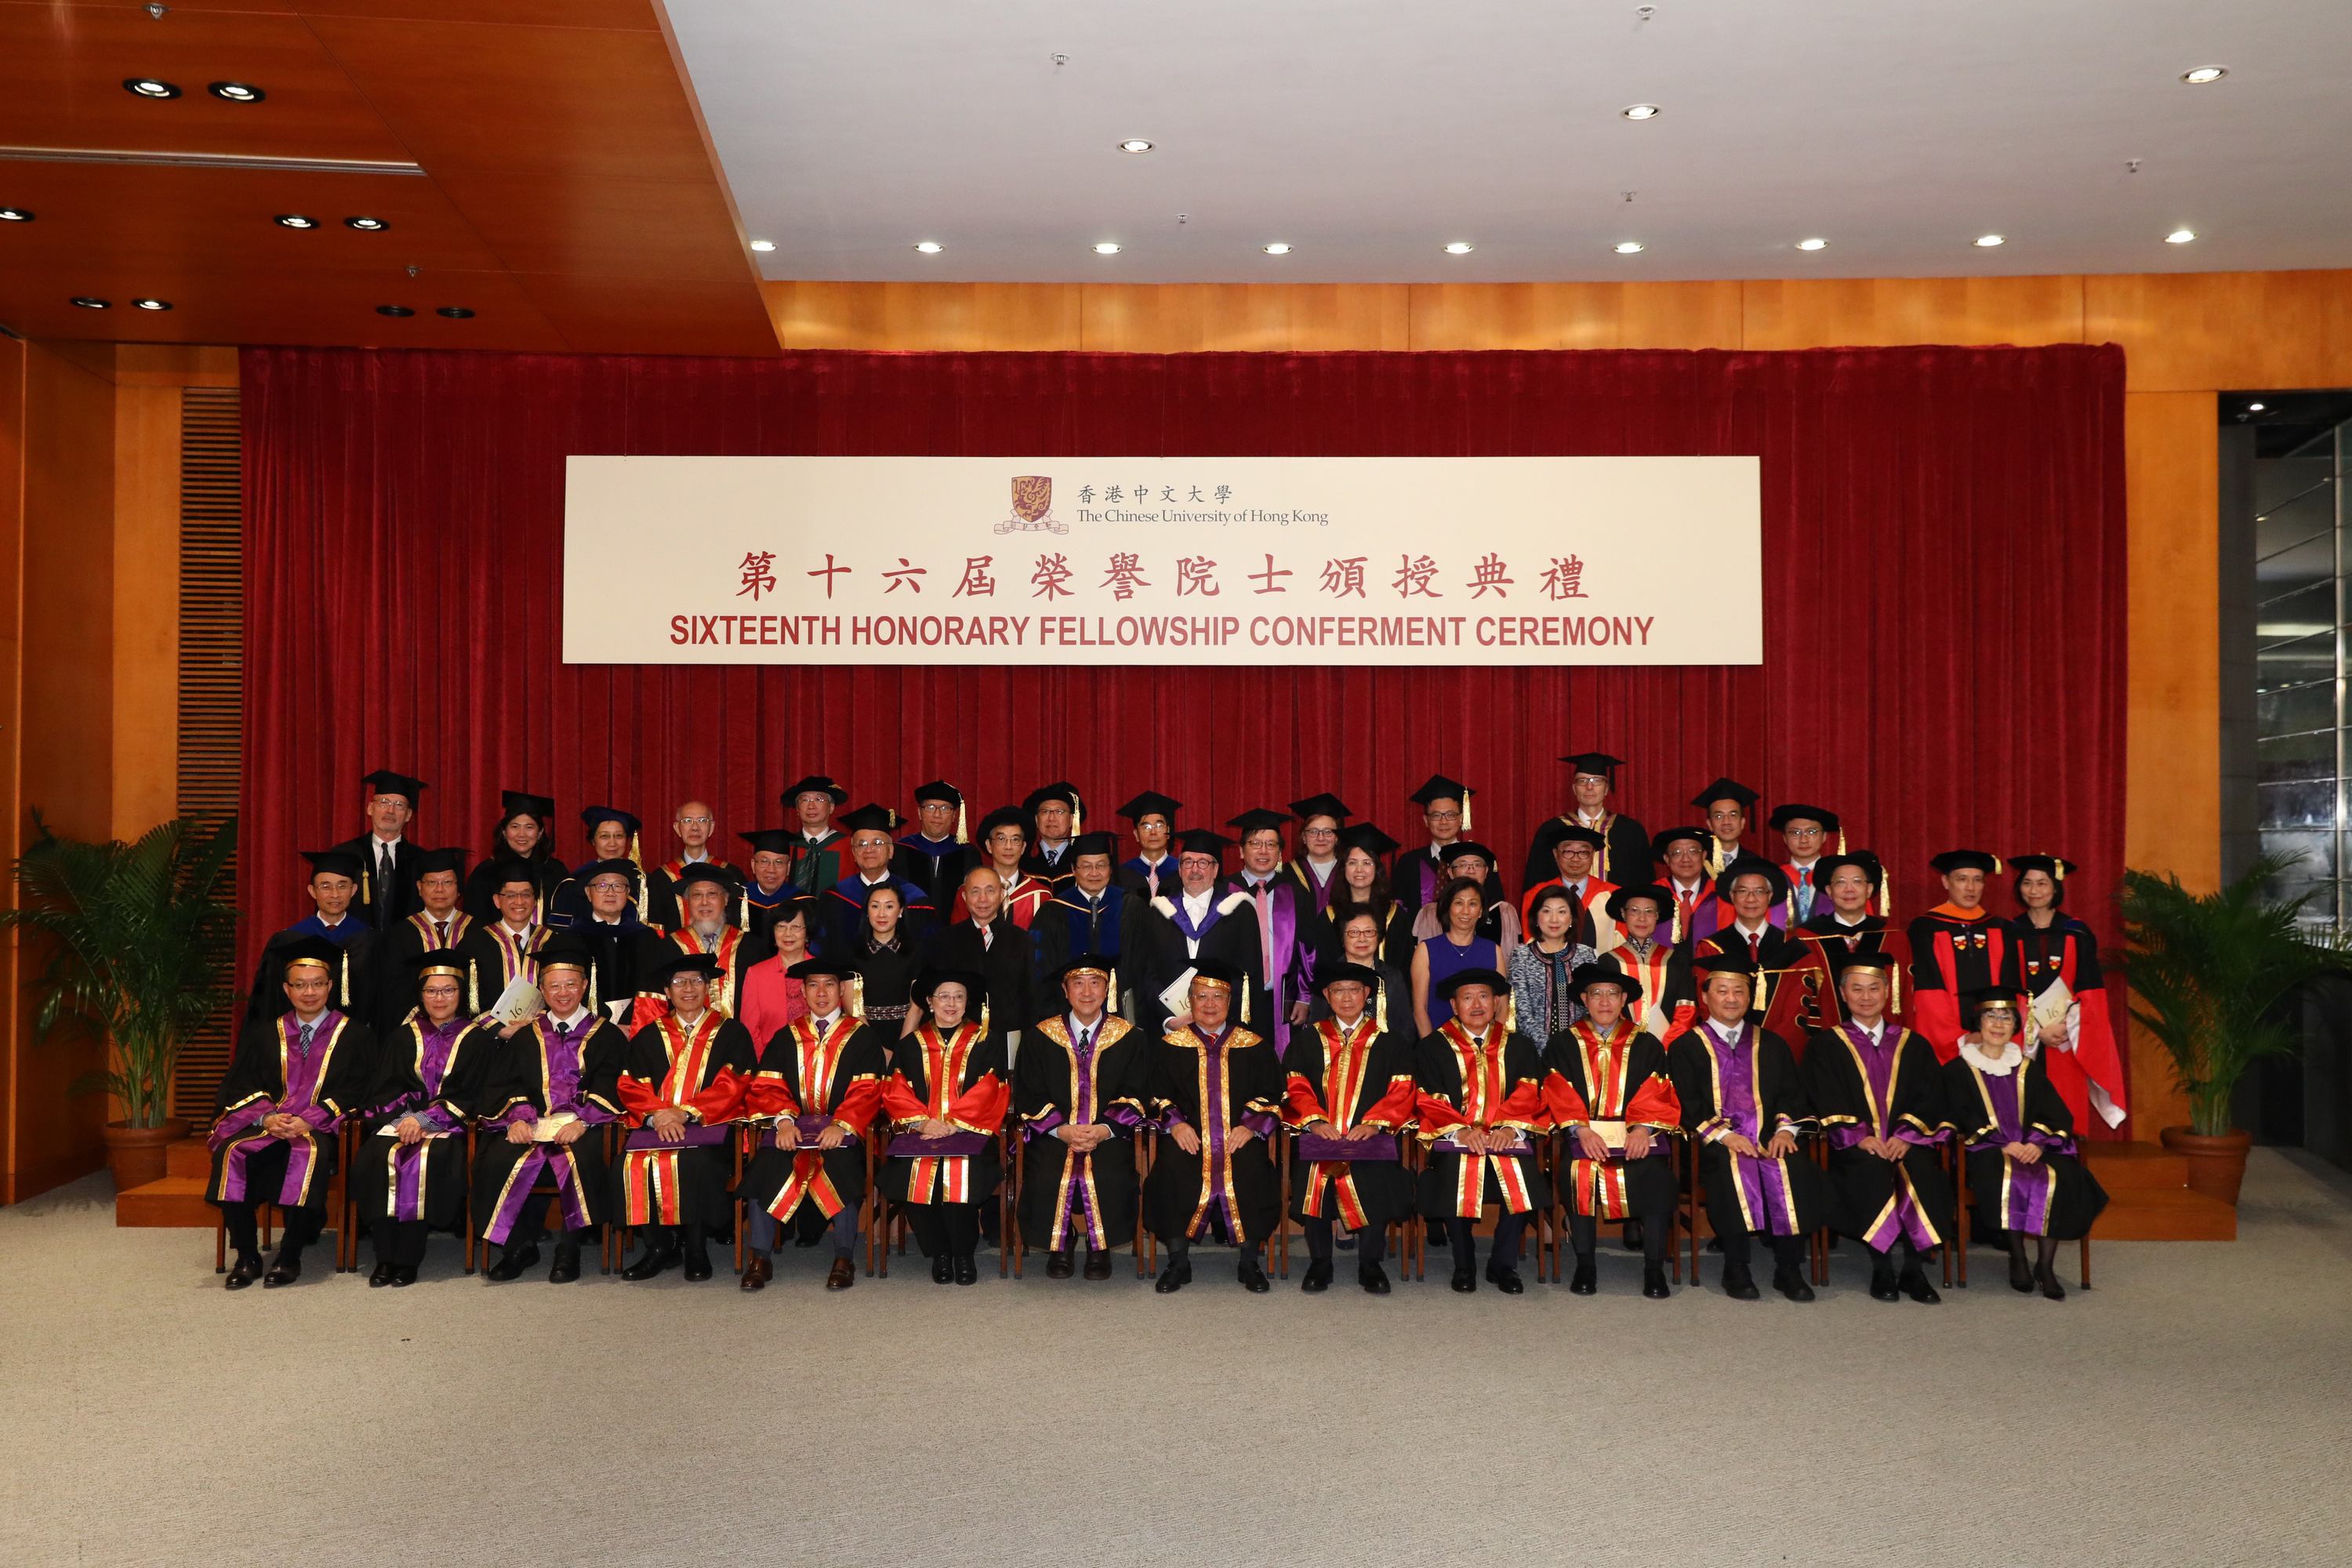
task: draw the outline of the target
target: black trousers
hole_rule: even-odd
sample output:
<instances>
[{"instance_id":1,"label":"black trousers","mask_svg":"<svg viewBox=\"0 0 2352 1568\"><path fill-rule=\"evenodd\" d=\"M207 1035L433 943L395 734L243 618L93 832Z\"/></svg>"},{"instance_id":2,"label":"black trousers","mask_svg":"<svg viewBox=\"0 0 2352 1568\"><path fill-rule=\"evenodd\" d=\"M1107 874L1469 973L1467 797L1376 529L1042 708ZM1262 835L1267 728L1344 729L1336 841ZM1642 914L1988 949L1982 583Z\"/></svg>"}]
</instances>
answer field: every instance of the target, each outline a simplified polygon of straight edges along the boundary
<instances>
[{"instance_id":1,"label":"black trousers","mask_svg":"<svg viewBox=\"0 0 2352 1568\"><path fill-rule=\"evenodd\" d=\"M1748 1268L1752 1254L1750 1233L1743 1229L1736 1228L1717 1234L1726 1268ZM1796 1271L1803 1266L1805 1237L1770 1235L1769 1238L1776 1270Z\"/></svg>"},{"instance_id":2,"label":"black trousers","mask_svg":"<svg viewBox=\"0 0 2352 1568\"><path fill-rule=\"evenodd\" d=\"M1312 1259L1328 1262L1332 1257L1335 1234L1335 1222L1328 1217L1309 1216L1303 1222L1309 1255ZM1385 1253L1385 1226L1368 1226L1351 1232L1356 1240L1360 1265L1382 1262Z\"/></svg>"},{"instance_id":3,"label":"black trousers","mask_svg":"<svg viewBox=\"0 0 2352 1568\"><path fill-rule=\"evenodd\" d=\"M1625 1172L1625 1192L1630 1217L1642 1225L1644 1264L1651 1267L1662 1266L1667 1255L1675 1195L1672 1164L1663 1157L1627 1162ZM1597 1226L1594 1219L1577 1211L1570 1194L1570 1237L1572 1248L1580 1257L1591 1254L1596 1245Z\"/></svg>"},{"instance_id":4,"label":"black trousers","mask_svg":"<svg viewBox=\"0 0 2352 1568\"><path fill-rule=\"evenodd\" d=\"M979 1243L981 1205L967 1203L909 1204L901 1209L923 1255L933 1258L945 1254L952 1258L971 1258Z\"/></svg>"},{"instance_id":5,"label":"black trousers","mask_svg":"<svg viewBox=\"0 0 2352 1568\"><path fill-rule=\"evenodd\" d=\"M1490 1265L1498 1269L1515 1268L1518 1258L1522 1235L1532 1215L1507 1213L1497 1221L1492 1238L1489 1256ZM1468 1270L1475 1265L1475 1240L1472 1220L1450 1216L1445 1222L1448 1243L1456 1270Z\"/></svg>"},{"instance_id":6,"label":"black trousers","mask_svg":"<svg viewBox=\"0 0 2352 1568\"><path fill-rule=\"evenodd\" d=\"M641 1245L653 1251L676 1248L689 1256L707 1253L708 1226L697 1224L677 1226L656 1225L640 1227Z\"/></svg>"},{"instance_id":7,"label":"black trousers","mask_svg":"<svg viewBox=\"0 0 2352 1568\"><path fill-rule=\"evenodd\" d=\"M411 1267L420 1264L425 1252L428 1227L424 1221L397 1221L378 1217L369 1227L375 1258L378 1263Z\"/></svg>"},{"instance_id":8,"label":"black trousers","mask_svg":"<svg viewBox=\"0 0 2352 1568\"><path fill-rule=\"evenodd\" d=\"M280 1251L298 1256L303 1248L319 1239L327 1213L323 1205L281 1209ZM230 1247L238 1255L259 1252L257 1205L249 1200L220 1204Z\"/></svg>"}]
</instances>

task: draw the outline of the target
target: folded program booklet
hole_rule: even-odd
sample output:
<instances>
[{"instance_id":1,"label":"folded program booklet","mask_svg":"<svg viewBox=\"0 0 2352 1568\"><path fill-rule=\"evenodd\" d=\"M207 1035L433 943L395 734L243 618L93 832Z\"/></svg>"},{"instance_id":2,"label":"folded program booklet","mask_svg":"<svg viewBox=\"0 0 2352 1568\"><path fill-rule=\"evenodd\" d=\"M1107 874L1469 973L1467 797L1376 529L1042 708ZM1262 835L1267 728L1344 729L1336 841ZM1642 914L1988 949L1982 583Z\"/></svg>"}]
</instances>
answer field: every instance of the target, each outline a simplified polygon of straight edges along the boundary
<instances>
[{"instance_id":1,"label":"folded program booklet","mask_svg":"<svg viewBox=\"0 0 2352 1568\"><path fill-rule=\"evenodd\" d=\"M510 982L493 1005L489 1016L499 1026L529 1021L543 1011L543 1002L536 984L530 980L520 976Z\"/></svg>"},{"instance_id":2,"label":"folded program booklet","mask_svg":"<svg viewBox=\"0 0 2352 1568\"><path fill-rule=\"evenodd\" d=\"M552 1141L564 1128L577 1122L580 1119L575 1112L559 1111L541 1118L535 1124L533 1130L533 1141L541 1142Z\"/></svg>"}]
</instances>

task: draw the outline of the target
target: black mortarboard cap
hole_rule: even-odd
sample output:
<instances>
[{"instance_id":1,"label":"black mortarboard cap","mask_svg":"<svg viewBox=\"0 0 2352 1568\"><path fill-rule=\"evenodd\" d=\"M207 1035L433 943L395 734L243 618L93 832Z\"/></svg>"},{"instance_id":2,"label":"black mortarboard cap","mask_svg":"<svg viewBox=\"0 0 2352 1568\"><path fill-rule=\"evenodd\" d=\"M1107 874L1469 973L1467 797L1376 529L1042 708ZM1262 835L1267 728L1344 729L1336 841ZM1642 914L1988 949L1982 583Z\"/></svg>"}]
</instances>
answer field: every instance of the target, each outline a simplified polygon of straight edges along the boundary
<instances>
[{"instance_id":1,"label":"black mortarboard cap","mask_svg":"<svg viewBox=\"0 0 2352 1568\"><path fill-rule=\"evenodd\" d=\"M1324 792L1290 803L1290 811L1299 821L1304 822L1317 816L1332 816L1336 825L1344 825L1352 814L1344 803L1330 792Z\"/></svg>"},{"instance_id":2,"label":"black mortarboard cap","mask_svg":"<svg viewBox=\"0 0 2352 1568\"><path fill-rule=\"evenodd\" d=\"M1654 858L1663 860L1672 844L1678 840L1688 840L1704 853L1712 841L1712 835L1705 829L1690 827L1676 827L1664 830L1654 835L1652 840L1652 851Z\"/></svg>"},{"instance_id":3,"label":"black mortarboard cap","mask_svg":"<svg viewBox=\"0 0 2352 1568\"><path fill-rule=\"evenodd\" d=\"M1574 773L1595 774L1613 781L1613 770L1623 763L1623 760L1602 752L1583 752L1560 756L1558 760L1571 766Z\"/></svg>"},{"instance_id":4,"label":"black mortarboard cap","mask_svg":"<svg viewBox=\"0 0 2352 1568\"><path fill-rule=\"evenodd\" d=\"M935 780L919 785L912 793L911 797L918 806L927 802L941 802L950 805L961 807L964 803L961 792L943 781Z\"/></svg>"},{"instance_id":5,"label":"black mortarboard cap","mask_svg":"<svg viewBox=\"0 0 2352 1568\"><path fill-rule=\"evenodd\" d=\"M1139 822L1145 816L1160 815L1172 826L1182 803L1157 791L1144 791L1117 808L1118 815L1130 822Z\"/></svg>"},{"instance_id":6,"label":"black mortarboard cap","mask_svg":"<svg viewBox=\"0 0 2352 1568\"><path fill-rule=\"evenodd\" d=\"M1491 969L1473 967L1456 971L1433 982L1433 989L1450 1000L1462 986L1473 984L1487 985L1498 997L1508 996L1509 991L1508 981L1499 973Z\"/></svg>"},{"instance_id":7,"label":"black mortarboard cap","mask_svg":"<svg viewBox=\"0 0 2352 1568\"><path fill-rule=\"evenodd\" d=\"M551 797L523 792L505 790L501 792L502 820L509 821L520 816L528 816L542 819L552 817L557 805Z\"/></svg>"},{"instance_id":8,"label":"black mortarboard cap","mask_svg":"<svg viewBox=\"0 0 2352 1568\"><path fill-rule=\"evenodd\" d=\"M780 803L787 812L795 809L798 798L802 794L819 793L826 795L836 806L846 804L849 798L848 792L835 783L829 775L813 774L804 777L785 787L780 796Z\"/></svg>"},{"instance_id":9,"label":"black mortarboard cap","mask_svg":"<svg viewBox=\"0 0 2352 1568\"><path fill-rule=\"evenodd\" d=\"M636 815L617 807L599 805L587 807L579 814L585 829L592 835L604 822L618 822L633 837L642 831L642 822Z\"/></svg>"},{"instance_id":10,"label":"black mortarboard cap","mask_svg":"<svg viewBox=\"0 0 2352 1568\"><path fill-rule=\"evenodd\" d=\"M1493 850L1481 843L1467 839L1459 839L1444 847L1440 853L1441 861L1449 867L1458 858L1474 855L1486 861L1491 871L1499 864Z\"/></svg>"},{"instance_id":11,"label":"black mortarboard cap","mask_svg":"<svg viewBox=\"0 0 2352 1568\"><path fill-rule=\"evenodd\" d=\"M2011 872L2041 871L2053 877L2053 880L2062 881L2077 871L2075 863L2056 856L2042 854L2011 856L2006 863Z\"/></svg>"},{"instance_id":12,"label":"black mortarboard cap","mask_svg":"<svg viewBox=\"0 0 2352 1568\"><path fill-rule=\"evenodd\" d=\"M299 935L282 934L272 941L268 950L269 962L278 969L282 980L286 970L299 963L320 966L332 970L343 950L326 937L314 933L303 933Z\"/></svg>"},{"instance_id":13,"label":"black mortarboard cap","mask_svg":"<svg viewBox=\"0 0 2352 1568\"><path fill-rule=\"evenodd\" d=\"M1441 773L1433 774L1417 790L1407 797L1412 802L1425 806L1441 798L1451 798L1459 801L1466 800L1472 793L1470 787L1458 781Z\"/></svg>"},{"instance_id":14,"label":"black mortarboard cap","mask_svg":"<svg viewBox=\"0 0 2352 1568\"><path fill-rule=\"evenodd\" d=\"M1363 847L1377 859L1391 854L1401 847L1399 842L1374 824L1367 822L1356 824L1344 829L1339 836L1338 847L1342 853L1350 848Z\"/></svg>"},{"instance_id":15,"label":"black mortarboard cap","mask_svg":"<svg viewBox=\"0 0 2352 1568\"><path fill-rule=\"evenodd\" d=\"M1337 983L1352 981L1376 993L1381 983L1377 970L1362 964L1343 962L1326 965L1318 965L1318 973L1315 977L1315 988L1319 992Z\"/></svg>"},{"instance_id":16,"label":"black mortarboard cap","mask_svg":"<svg viewBox=\"0 0 2352 1568\"><path fill-rule=\"evenodd\" d=\"M1752 810L1759 798L1757 792L1727 777L1719 776L1692 797L1689 804L1704 810L1718 800L1733 799L1745 810Z\"/></svg>"},{"instance_id":17,"label":"black mortarboard cap","mask_svg":"<svg viewBox=\"0 0 2352 1568\"><path fill-rule=\"evenodd\" d=\"M567 932L558 932L548 936L533 955L541 976L553 968L572 968L585 973L593 973L593 960L589 949L579 938Z\"/></svg>"},{"instance_id":18,"label":"black mortarboard cap","mask_svg":"<svg viewBox=\"0 0 2352 1568\"><path fill-rule=\"evenodd\" d=\"M796 830L780 829L767 829L740 833L737 836L750 847L752 853L770 853L789 856L794 842L802 837Z\"/></svg>"},{"instance_id":19,"label":"black mortarboard cap","mask_svg":"<svg viewBox=\"0 0 2352 1568\"><path fill-rule=\"evenodd\" d=\"M1768 858L1751 854L1740 854L1723 868L1716 882L1716 895L1728 902L1735 881L1743 877L1759 876L1767 880L1774 901L1785 899L1790 891L1787 876L1778 865Z\"/></svg>"},{"instance_id":20,"label":"black mortarboard cap","mask_svg":"<svg viewBox=\"0 0 2352 1568\"><path fill-rule=\"evenodd\" d=\"M910 998L916 1005L927 1007L936 986L945 984L961 984L967 993L967 1017L976 1020L982 1006L988 995L987 981L981 973L953 967L923 970L910 988Z\"/></svg>"},{"instance_id":21,"label":"black mortarboard cap","mask_svg":"<svg viewBox=\"0 0 2352 1568\"><path fill-rule=\"evenodd\" d=\"M1250 809L1229 820L1226 826L1238 829L1244 837L1266 829L1280 830L1291 820L1287 814L1262 807Z\"/></svg>"},{"instance_id":22,"label":"black mortarboard cap","mask_svg":"<svg viewBox=\"0 0 2352 1568\"><path fill-rule=\"evenodd\" d=\"M786 972L788 977L803 981L820 976L829 976L845 980L858 973L858 966L850 960L813 955L792 965Z\"/></svg>"},{"instance_id":23,"label":"black mortarboard cap","mask_svg":"<svg viewBox=\"0 0 2352 1568\"><path fill-rule=\"evenodd\" d=\"M677 977L686 974L695 974L707 981L718 978L722 969L716 956L706 953L679 952L672 954L656 965L651 977L656 985L665 989Z\"/></svg>"},{"instance_id":24,"label":"black mortarboard cap","mask_svg":"<svg viewBox=\"0 0 2352 1568\"><path fill-rule=\"evenodd\" d=\"M893 833L901 823L894 809L877 804L870 803L836 818L836 826L846 832L875 831Z\"/></svg>"},{"instance_id":25,"label":"black mortarboard cap","mask_svg":"<svg viewBox=\"0 0 2352 1568\"><path fill-rule=\"evenodd\" d=\"M1118 846L1117 837L1108 830L1095 830L1079 834L1071 841L1069 853L1074 862L1078 856L1101 855L1116 858Z\"/></svg>"},{"instance_id":26,"label":"black mortarboard cap","mask_svg":"<svg viewBox=\"0 0 2352 1568\"><path fill-rule=\"evenodd\" d=\"M682 895L697 883L707 882L713 884L730 894L738 889L739 884L729 873L707 861L687 863L674 879L674 885L677 892Z\"/></svg>"},{"instance_id":27,"label":"black mortarboard cap","mask_svg":"<svg viewBox=\"0 0 2352 1568\"><path fill-rule=\"evenodd\" d=\"M1240 969L1228 961L1205 954L1192 963L1194 980L1207 980L1223 986L1229 990L1238 989L1244 984L1244 978Z\"/></svg>"},{"instance_id":28,"label":"black mortarboard cap","mask_svg":"<svg viewBox=\"0 0 2352 1568\"><path fill-rule=\"evenodd\" d=\"M340 875L356 882L362 877L364 868L362 860L357 854L340 848L320 851L302 851L302 858L310 864L313 877L319 874Z\"/></svg>"},{"instance_id":29,"label":"black mortarboard cap","mask_svg":"<svg viewBox=\"0 0 2352 1568\"><path fill-rule=\"evenodd\" d=\"M1958 849L1943 852L1932 858L1930 864L1939 874L1948 875L1959 870L1973 869L1990 875L1999 873L2001 868L2000 858L1990 853L1970 849Z\"/></svg>"},{"instance_id":30,"label":"black mortarboard cap","mask_svg":"<svg viewBox=\"0 0 2352 1568\"><path fill-rule=\"evenodd\" d=\"M1178 854L1201 854L1221 858L1224 850L1233 845L1232 840L1208 828L1184 829L1174 836Z\"/></svg>"},{"instance_id":31,"label":"black mortarboard cap","mask_svg":"<svg viewBox=\"0 0 2352 1568\"><path fill-rule=\"evenodd\" d=\"M500 858L492 862L489 870L489 887L494 893L513 882L524 882L532 885L535 889L538 885L538 872L531 863L519 858L509 856Z\"/></svg>"},{"instance_id":32,"label":"black mortarboard cap","mask_svg":"<svg viewBox=\"0 0 2352 1568\"><path fill-rule=\"evenodd\" d=\"M1552 836L1554 851L1559 845L1572 843L1580 844L1597 852L1606 848L1606 839L1603 835L1580 824L1572 824L1556 828Z\"/></svg>"},{"instance_id":33,"label":"black mortarboard cap","mask_svg":"<svg viewBox=\"0 0 2352 1568\"><path fill-rule=\"evenodd\" d=\"M1023 801L1023 810L1033 814L1042 805L1051 801L1058 801L1075 811L1079 809L1080 798L1075 786L1066 782L1055 782L1033 790Z\"/></svg>"},{"instance_id":34,"label":"black mortarboard cap","mask_svg":"<svg viewBox=\"0 0 2352 1568\"><path fill-rule=\"evenodd\" d=\"M397 795L405 798L414 809L423 791L428 787L425 782L394 770L381 769L363 775L362 781L377 793Z\"/></svg>"},{"instance_id":35,"label":"black mortarboard cap","mask_svg":"<svg viewBox=\"0 0 2352 1568\"><path fill-rule=\"evenodd\" d=\"M1812 868L1812 885L1825 890L1836 871L1847 865L1863 870L1874 894L1885 883L1885 869L1875 854L1866 849L1842 854L1825 855L1816 861Z\"/></svg>"},{"instance_id":36,"label":"black mortarboard cap","mask_svg":"<svg viewBox=\"0 0 2352 1568\"><path fill-rule=\"evenodd\" d=\"M1842 825L1836 814L1814 805L1801 804L1785 804L1779 806L1769 815L1769 825L1773 830L1784 830L1792 821L1808 820L1815 822L1827 833L1836 833Z\"/></svg>"},{"instance_id":37,"label":"black mortarboard cap","mask_svg":"<svg viewBox=\"0 0 2352 1568\"><path fill-rule=\"evenodd\" d=\"M1638 1000L1642 994L1642 988L1637 981L1626 973L1613 961L1605 958L1576 966L1572 973L1569 988L1571 994L1581 996L1587 987L1595 984L1612 984L1622 987L1629 1003Z\"/></svg>"},{"instance_id":38,"label":"black mortarboard cap","mask_svg":"<svg viewBox=\"0 0 2352 1568\"><path fill-rule=\"evenodd\" d=\"M415 875L419 878L431 874L447 872L463 877L467 869L467 852L464 848L452 847L421 850L415 858Z\"/></svg>"}]
</instances>

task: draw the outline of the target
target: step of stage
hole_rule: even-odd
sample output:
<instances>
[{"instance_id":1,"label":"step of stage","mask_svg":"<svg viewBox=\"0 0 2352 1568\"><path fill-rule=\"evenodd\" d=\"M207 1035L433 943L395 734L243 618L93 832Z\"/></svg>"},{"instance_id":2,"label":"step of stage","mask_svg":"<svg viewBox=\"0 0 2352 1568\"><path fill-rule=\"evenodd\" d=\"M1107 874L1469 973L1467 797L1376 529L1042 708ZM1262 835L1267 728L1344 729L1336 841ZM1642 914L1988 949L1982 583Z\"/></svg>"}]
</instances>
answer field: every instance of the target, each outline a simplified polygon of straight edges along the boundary
<instances>
[{"instance_id":1,"label":"step of stage","mask_svg":"<svg viewBox=\"0 0 2352 1568\"><path fill-rule=\"evenodd\" d=\"M2081 1146L2085 1163L2112 1196L2123 1191L2173 1190L2183 1188L2187 1185L2187 1159L2156 1145L2137 1142L2084 1142Z\"/></svg>"},{"instance_id":2,"label":"step of stage","mask_svg":"<svg viewBox=\"0 0 2352 1568\"><path fill-rule=\"evenodd\" d=\"M201 1179L208 1176L210 1170L210 1152L205 1137L198 1135L178 1140L167 1147L166 1175L173 1177L192 1176Z\"/></svg>"},{"instance_id":3,"label":"step of stage","mask_svg":"<svg viewBox=\"0 0 2352 1568\"><path fill-rule=\"evenodd\" d=\"M218 1211L205 1200L206 1175L201 1173L194 1176L172 1175L117 1194L115 1224L121 1227L175 1227L210 1230L215 1227Z\"/></svg>"}]
</instances>

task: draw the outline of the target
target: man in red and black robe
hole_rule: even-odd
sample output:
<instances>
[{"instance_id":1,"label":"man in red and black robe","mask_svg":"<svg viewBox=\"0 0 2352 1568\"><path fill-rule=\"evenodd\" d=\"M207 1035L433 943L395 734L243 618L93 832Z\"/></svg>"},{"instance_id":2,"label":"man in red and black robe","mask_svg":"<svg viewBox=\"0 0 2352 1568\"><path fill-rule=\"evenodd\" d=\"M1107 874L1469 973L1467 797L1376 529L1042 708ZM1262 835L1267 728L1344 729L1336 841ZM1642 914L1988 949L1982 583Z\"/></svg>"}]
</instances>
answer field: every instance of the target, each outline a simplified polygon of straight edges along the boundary
<instances>
[{"instance_id":1,"label":"man in red and black robe","mask_svg":"<svg viewBox=\"0 0 2352 1568\"><path fill-rule=\"evenodd\" d=\"M1910 921L1908 930L1913 992L1910 1023L1934 1051L1939 1064L1956 1056L1964 1031L1958 999L1969 991L1998 988L2012 993L2023 990L2017 941L2008 923L1981 906L1987 878L2001 869L1999 857L1981 851L1959 848L1935 856L1930 863L1941 876L1948 900Z\"/></svg>"},{"instance_id":2,"label":"man in red and black robe","mask_svg":"<svg viewBox=\"0 0 2352 1568\"><path fill-rule=\"evenodd\" d=\"M685 1279L694 1282L712 1277L707 1237L728 1224L729 1150L756 1056L744 1027L711 1005L711 986L720 973L717 961L706 954L678 952L656 977L668 1003L668 1013L642 1026L631 1039L617 1086L627 1126L621 1167L621 1219L625 1226L648 1230L639 1260L622 1270L627 1280L649 1279L683 1260Z\"/></svg>"},{"instance_id":3,"label":"man in red and black robe","mask_svg":"<svg viewBox=\"0 0 2352 1568\"><path fill-rule=\"evenodd\" d=\"M1588 1295L1597 1291L1596 1242L1598 1218L1629 1219L1642 1226L1644 1297L1663 1300L1670 1293L1664 1274L1674 1215L1675 1182L1670 1140L1681 1131L1681 1110L1668 1075L1665 1047L1626 1016L1629 1005L1638 999L1638 985L1612 963L1601 961L1579 966L1570 984L1587 1015L1554 1037L1547 1052L1543 1095L1549 1121L1564 1136L1570 1194L1569 1234L1576 1257L1570 1291Z\"/></svg>"},{"instance_id":4,"label":"man in red and black robe","mask_svg":"<svg viewBox=\"0 0 2352 1568\"><path fill-rule=\"evenodd\" d=\"M845 1008L846 982L857 972L852 963L817 956L793 965L788 976L800 982L807 1012L766 1043L746 1103L751 1115L767 1124L742 1182L751 1258L740 1281L743 1290L760 1290L772 1277L772 1253L781 1226L795 1225L801 1245L814 1245L830 1236L834 1250L825 1289L845 1289L855 1284L854 1252L858 1220L866 1194L862 1139L881 1105L887 1057L879 1035Z\"/></svg>"},{"instance_id":5,"label":"man in red and black robe","mask_svg":"<svg viewBox=\"0 0 2352 1568\"><path fill-rule=\"evenodd\" d=\"M1325 1291L1332 1280L1334 1226L1344 1226L1355 1239L1359 1283L1368 1293L1389 1294L1390 1281L1382 1266L1387 1226L1413 1214L1413 1181L1402 1163L1398 1134L1412 1120L1418 1097L1410 1047L1403 1037L1381 1030L1369 1008L1381 980L1377 971L1359 963L1328 963L1317 984L1331 1015L1297 1033L1288 1062L1282 1115L1294 1132L1291 1215L1304 1226L1310 1259L1301 1288L1308 1293Z\"/></svg>"},{"instance_id":6,"label":"man in red and black robe","mask_svg":"<svg viewBox=\"0 0 2352 1568\"><path fill-rule=\"evenodd\" d=\"M1542 1065L1537 1047L1521 1033L1505 1028L1498 1015L1508 984L1496 971L1467 968L1437 981L1435 988L1452 1001L1454 1016L1415 1047L1416 1116L1426 1158L1418 1186L1422 1215L1444 1222L1454 1262L1453 1290L1474 1293L1479 1279L1473 1227L1488 1203L1504 1210L1494 1229L1485 1278L1505 1294L1521 1294L1525 1288L1516 1269L1522 1233L1537 1212L1550 1207L1550 1187L1538 1166L1534 1137L1543 1124Z\"/></svg>"}]
</instances>

